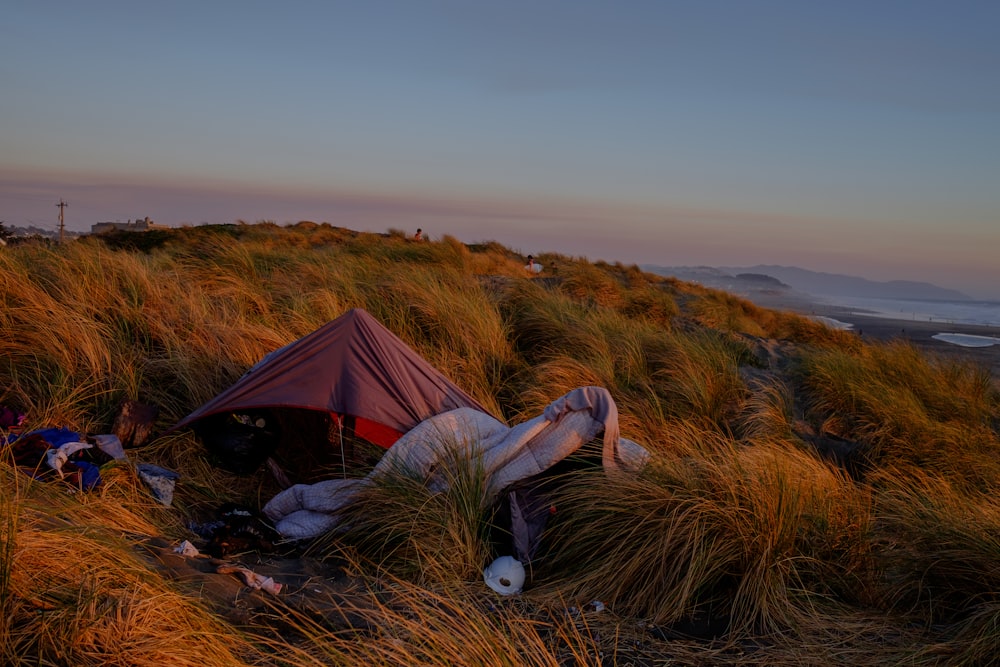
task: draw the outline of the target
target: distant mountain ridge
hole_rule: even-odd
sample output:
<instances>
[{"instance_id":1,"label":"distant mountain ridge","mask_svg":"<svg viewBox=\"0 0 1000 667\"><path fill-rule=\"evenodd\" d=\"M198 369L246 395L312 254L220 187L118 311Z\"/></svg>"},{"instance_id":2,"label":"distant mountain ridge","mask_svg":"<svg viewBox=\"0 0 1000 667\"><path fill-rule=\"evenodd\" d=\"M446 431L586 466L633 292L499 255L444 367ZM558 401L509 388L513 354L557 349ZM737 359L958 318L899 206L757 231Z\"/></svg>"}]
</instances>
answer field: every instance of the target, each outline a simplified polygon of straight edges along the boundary
<instances>
[{"instance_id":1,"label":"distant mountain ridge","mask_svg":"<svg viewBox=\"0 0 1000 667\"><path fill-rule=\"evenodd\" d=\"M766 274L775 277L795 289L813 294L831 296L856 296L895 299L945 300L954 301L973 301L971 297L959 291L941 287L927 282L896 280L882 282L849 275L818 272L799 268L775 265L758 265L753 267L743 268L732 268L720 267L722 271L741 273L749 272Z\"/></svg>"},{"instance_id":2,"label":"distant mountain ridge","mask_svg":"<svg viewBox=\"0 0 1000 667\"><path fill-rule=\"evenodd\" d=\"M850 275L818 272L796 267L773 265L759 265L747 267L719 267L697 266L667 267L654 265L643 265L643 269L652 273L673 277L740 294L750 291L759 291L765 283L772 290L787 290L794 293L824 296L955 301L975 301L971 297L959 291L924 282L901 280L881 282ZM766 277L772 278L774 282L765 281Z\"/></svg>"}]
</instances>

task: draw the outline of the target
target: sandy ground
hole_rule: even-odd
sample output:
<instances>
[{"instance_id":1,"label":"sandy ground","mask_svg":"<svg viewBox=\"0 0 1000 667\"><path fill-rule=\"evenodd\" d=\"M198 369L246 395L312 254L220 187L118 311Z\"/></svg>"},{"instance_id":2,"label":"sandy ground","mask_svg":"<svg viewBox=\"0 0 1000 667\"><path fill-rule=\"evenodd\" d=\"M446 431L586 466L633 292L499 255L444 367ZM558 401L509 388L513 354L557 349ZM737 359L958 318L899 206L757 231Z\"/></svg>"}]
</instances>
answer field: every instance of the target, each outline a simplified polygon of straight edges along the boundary
<instances>
[{"instance_id":1,"label":"sandy ground","mask_svg":"<svg viewBox=\"0 0 1000 667\"><path fill-rule=\"evenodd\" d=\"M895 319L859 313L842 307L776 298L756 299L752 300L766 308L790 311L806 315L827 317L853 325L852 330L864 338L885 341L896 339L905 339L925 352L949 359L972 362L981 365L990 371L995 383L1000 383L1000 345L975 348L962 346L935 339L934 335L942 333L953 333L1000 338L1000 327L983 326L908 319Z\"/></svg>"},{"instance_id":2,"label":"sandy ground","mask_svg":"<svg viewBox=\"0 0 1000 667\"><path fill-rule=\"evenodd\" d=\"M251 551L222 560L203 555L187 556L176 553L177 546L162 538L151 538L137 547L163 575L177 582L214 611L238 626L270 626L284 632L297 614L321 622L331 630L368 628L368 622L360 612L371 605L371 597L361 581L349 575L342 567L303 556L264 554ZM243 575L242 570L267 578L280 585L280 590L258 589Z\"/></svg>"}]
</instances>

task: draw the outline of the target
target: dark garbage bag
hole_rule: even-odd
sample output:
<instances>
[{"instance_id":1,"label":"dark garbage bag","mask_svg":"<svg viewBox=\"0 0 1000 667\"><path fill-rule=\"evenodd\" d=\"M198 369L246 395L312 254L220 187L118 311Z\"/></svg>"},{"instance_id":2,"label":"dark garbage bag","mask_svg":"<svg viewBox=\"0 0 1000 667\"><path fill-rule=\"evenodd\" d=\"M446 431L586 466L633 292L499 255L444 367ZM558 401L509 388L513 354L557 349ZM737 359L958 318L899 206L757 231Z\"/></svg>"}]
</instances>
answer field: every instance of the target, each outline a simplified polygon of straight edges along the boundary
<instances>
[{"instance_id":1,"label":"dark garbage bag","mask_svg":"<svg viewBox=\"0 0 1000 667\"><path fill-rule=\"evenodd\" d=\"M209 416L199 421L194 428L196 434L213 457L213 462L221 468L237 474L250 474L257 470L274 452L280 440L280 427L277 420L267 411L254 411L252 412L230 413Z\"/></svg>"}]
</instances>

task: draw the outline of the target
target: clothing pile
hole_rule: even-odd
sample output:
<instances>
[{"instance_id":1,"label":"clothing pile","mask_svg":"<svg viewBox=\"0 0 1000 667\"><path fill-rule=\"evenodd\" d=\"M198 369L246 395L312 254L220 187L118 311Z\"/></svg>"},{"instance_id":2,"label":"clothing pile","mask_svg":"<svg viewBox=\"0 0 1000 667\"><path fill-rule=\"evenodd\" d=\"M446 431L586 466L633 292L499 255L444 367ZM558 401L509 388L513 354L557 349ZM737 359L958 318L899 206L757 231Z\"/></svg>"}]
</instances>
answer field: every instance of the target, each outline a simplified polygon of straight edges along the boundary
<instances>
[{"instance_id":1,"label":"clothing pile","mask_svg":"<svg viewBox=\"0 0 1000 667\"><path fill-rule=\"evenodd\" d=\"M60 479L77 488L90 491L101 482L100 466L113 460L125 460L125 454L120 442L115 435L98 435L89 437L66 428L48 428L31 431L23 434L13 433L0 440L0 445L8 446L15 465L24 472L39 480Z\"/></svg>"}]
</instances>

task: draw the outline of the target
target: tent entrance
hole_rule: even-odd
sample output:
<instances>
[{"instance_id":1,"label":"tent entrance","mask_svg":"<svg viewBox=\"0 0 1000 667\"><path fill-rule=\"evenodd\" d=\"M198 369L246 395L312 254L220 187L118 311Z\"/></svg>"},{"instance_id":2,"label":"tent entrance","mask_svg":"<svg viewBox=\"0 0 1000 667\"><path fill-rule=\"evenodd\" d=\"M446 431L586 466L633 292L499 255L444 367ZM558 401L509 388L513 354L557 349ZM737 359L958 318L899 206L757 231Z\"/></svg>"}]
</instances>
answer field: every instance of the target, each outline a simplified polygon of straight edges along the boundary
<instances>
[{"instance_id":1,"label":"tent entrance","mask_svg":"<svg viewBox=\"0 0 1000 667\"><path fill-rule=\"evenodd\" d=\"M384 453L383 442L394 442L399 436L398 432L370 421L347 415L312 409L311 408L259 408L217 414L201 419L193 428L217 465L237 474L250 474L270 460L290 484L309 484L335 477L364 475L375 465Z\"/></svg>"}]
</instances>

